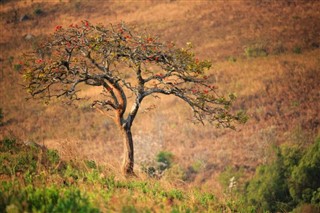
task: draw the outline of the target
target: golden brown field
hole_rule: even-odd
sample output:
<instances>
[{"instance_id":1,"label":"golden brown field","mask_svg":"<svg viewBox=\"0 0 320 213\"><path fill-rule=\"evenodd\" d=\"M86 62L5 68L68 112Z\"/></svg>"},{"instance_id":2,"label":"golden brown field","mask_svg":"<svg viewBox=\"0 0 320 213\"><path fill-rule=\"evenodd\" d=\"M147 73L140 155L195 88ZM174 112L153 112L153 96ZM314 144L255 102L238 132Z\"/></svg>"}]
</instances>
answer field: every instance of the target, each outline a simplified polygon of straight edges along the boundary
<instances>
[{"instance_id":1,"label":"golden brown field","mask_svg":"<svg viewBox=\"0 0 320 213\"><path fill-rule=\"evenodd\" d=\"M163 0L107 1L97 0L89 1L71 0L67 1L49 0L2 0L0 6L0 106L3 110L4 118L3 124L0 128L0 138L11 135L25 142L32 141L58 150L65 159L88 158L101 164L105 164L117 171L121 161L122 147L121 137L110 119L96 110L90 108L90 100L83 101L71 106L53 100L49 105L33 100L24 100L28 96L22 87L23 81L17 70L21 54L31 49L42 37L53 32L56 25L68 26L72 23L88 20L93 23L114 24L123 21L141 30L160 37L163 41L173 41L179 46L183 46L188 42L192 42L196 54L202 59L209 59L214 63L209 75L215 76L215 83L224 94L235 92L238 98L234 106L235 111L243 107L251 118L245 125L239 125L236 131L217 129L211 126L194 125L189 120L191 113L187 105L172 97L161 97L161 99L146 99L133 127L137 166L134 167L138 170L143 162L152 160L159 151L170 151L174 156L174 161L179 169L186 172L187 178L180 180L178 174L169 181L184 187L195 186L212 189L216 194L223 196L223 191L217 180L220 173L228 167L243 168L247 175L251 176L258 165L269 161L273 145L297 143L303 139L308 146L320 132L320 1L285 0L281 1L255 0L233 0L229 1L211 0ZM100 92L93 89L84 89L82 95L90 97ZM190 172L190 167L198 163L201 168L195 173ZM24 21L20 20L23 15L28 15L29 19ZM148 111L148 107L157 104L155 109Z\"/></svg>"}]
</instances>

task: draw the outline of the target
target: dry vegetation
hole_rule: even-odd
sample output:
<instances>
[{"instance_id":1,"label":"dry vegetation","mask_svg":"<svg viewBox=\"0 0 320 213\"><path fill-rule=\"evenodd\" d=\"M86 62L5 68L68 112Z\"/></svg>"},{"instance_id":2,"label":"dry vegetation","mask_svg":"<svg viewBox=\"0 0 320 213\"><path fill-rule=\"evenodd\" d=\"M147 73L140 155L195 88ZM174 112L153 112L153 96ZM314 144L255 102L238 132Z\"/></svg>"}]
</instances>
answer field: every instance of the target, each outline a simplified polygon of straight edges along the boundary
<instances>
[{"instance_id":1,"label":"dry vegetation","mask_svg":"<svg viewBox=\"0 0 320 213\"><path fill-rule=\"evenodd\" d=\"M0 106L3 110L4 123L0 128L0 139L11 134L23 141L32 141L56 149L66 158L88 158L118 168L122 147L121 139L111 120L90 107L90 100L69 106L56 101L48 105L31 100L26 101L26 93L20 86L23 82L18 73L19 56L47 34L52 33L56 25L67 25L87 19L94 23L110 24L124 21L133 26L159 36L163 40L174 41L179 46L191 41L197 54L202 59L209 58L215 63L209 74L215 76L215 82L224 93L235 92L238 96L235 110L245 108L250 116L249 122L235 131L216 129L210 126L197 126L189 122L190 112L185 104L173 98L149 99L144 104L133 128L138 163L154 158L155 154L162 150L173 152L175 162L185 171L197 162L201 162L202 168L184 182L184 186L195 185L213 190L217 193L223 193L217 182L217 175L228 166L238 168L243 167L248 175L252 174L256 166L268 160L270 154L269 150L272 145L286 142L297 143L300 139L310 143L319 132L320 122L320 1L267 1L263 0L243 1L117 1L53 1L2 0L0 4L1 29L0 36ZM98 92L85 90L83 94L89 96ZM27 13L29 20L19 21ZM156 102L156 109L148 110Z\"/></svg>"}]
</instances>

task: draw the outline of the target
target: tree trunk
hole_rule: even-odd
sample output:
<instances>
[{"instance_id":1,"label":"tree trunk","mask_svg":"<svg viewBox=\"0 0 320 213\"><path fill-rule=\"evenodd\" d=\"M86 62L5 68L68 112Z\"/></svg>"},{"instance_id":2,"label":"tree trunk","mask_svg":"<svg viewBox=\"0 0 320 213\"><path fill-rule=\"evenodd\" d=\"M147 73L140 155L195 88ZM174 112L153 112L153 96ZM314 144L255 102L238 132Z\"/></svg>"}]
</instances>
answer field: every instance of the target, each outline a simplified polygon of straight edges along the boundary
<instances>
[{"instance_id":1,"label":"tree trunk","mask_svg":"<svg viewBox=\"0 0 320 213\"><path fill-rule=\"evenodd\" d=\"M124 157L123 161L122 170L125 176L135 176L133 169L134 167L134 152L133 141L131 132L131 128L126 125L125 125L122 130L124 146Z\"/></svg>"}]
</instances>

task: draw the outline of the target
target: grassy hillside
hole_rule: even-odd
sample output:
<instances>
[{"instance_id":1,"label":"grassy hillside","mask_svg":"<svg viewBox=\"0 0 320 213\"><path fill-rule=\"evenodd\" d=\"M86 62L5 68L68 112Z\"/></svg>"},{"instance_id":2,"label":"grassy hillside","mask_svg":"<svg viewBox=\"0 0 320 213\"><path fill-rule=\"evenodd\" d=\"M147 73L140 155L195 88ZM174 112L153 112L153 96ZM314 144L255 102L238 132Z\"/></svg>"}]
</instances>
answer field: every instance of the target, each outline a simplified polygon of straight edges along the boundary
<instances>
[{"instance_id":1,"label":"grassy hillside","mask_svg":"<svg viewBox=\"0 0 320 213\"><path fill-rule=\"evenodd\" d=\"M0 212L115 212L164 212L195 211L200 212L226 209L226 206L218 204L216 197L211 193L205 193L198 190L188 191L184 191L167 183L156 180L148 180L144 179L134 180L126 180L116 176L109 168L99 166L93 161L88 160L74 161L62 161L56 151L47 149L35 144L30 144L26 145L14 140L6 138L0 142L1 158L0 157L1 167L0 167L2 183L0 187Z\"/></svg>"},{"instance_id":2,"label":"grassy hillside","mask_svg":"<svg viewBox=\"0 0 320 213\"><path fill-rule=\"evenodd\" d=\"M166 163L170 168L164 170L164 174L160 179L148 177L147 173L139 174L139 178L125 179L111 168L107 166L97 165L95 161L86 159L78 160L73 159L68 161L61 159L57 151L48 149L35 143L26 143L5 137L0 143L0 172L1 176L0 195L0 212L135 212L250 212L281 211L286 212L294 208L294 212L318 212L320 208L320 186L319 182L320 162L320 137L316 140L314 145L307 149L299 147L284 146L279 149L275 160L267 165L259 166L253 180L244 183L244 172L231 169L222 173L219 179L222 185L226 186L224 199L218 198L211 187L204 189L197 187L186 187L174 181L179 175L172 164L172 153L162 152L157 158L158 162ZM193 165L194 172L198 167Z\"/></svg>"},{"instance_id":3,"label":"grassy hillside","mask_svg":"<svg viewBox=\"0 0 320 213\"><path fill-rule=\"evenodd\" d=\"M233 91L238 97L233 110L245 108L250 118L246 124L238 127L236 131L217 129L211 126L197 126L188 121L192 113L186 105L175 98L147 99L142 108L133 127L137 163L136 167L137 173L144 166L154 164L158 152L165 151L172 154L174 163L170 178L160 180L166 184L172 184L186 189L196 187L200 190L207 189L222 201L229 199L219 178L228 171L242 173L242 178L246 180L254 175L257 166L272 162L274 155L271 147L283 145L308 147L314 143L314 138L320 134L320 86L320 1L266 1L262 0L244 1L155 1L151 0L141 1L43 1L39 0L27 1L2 0L0 4L0 106L3 116L0 122L0 139L7 137L14 138L25 143L33 142L57 150L63 160L77 160L90 159L111 169L115 174L121 162L122 148L121 136L109 118L90 108L90 99L69 106L55 100L49 105L32 100L25 101L27 94L20 85L24 82L19 74L21 53L29 50L48 34L53 32L56 25L68 26L72 23L78 23L82 20L88 20L93 23L113 24L123 21L136 28L158 36L165 41L173 41L180 47L191 41L196 54L202 59L210 59L214 64L208 75L213 76L212 81L225 95ZM81 94L88 97L100 93L94 89L84 89ZM188 199L177 203L188 206L191 201ZM158 104L155 109L149 110L154 104ZM156 211L162 208L157 204ZM124 184L133 184L129 181Z\"/></svg>"}]
</instances>

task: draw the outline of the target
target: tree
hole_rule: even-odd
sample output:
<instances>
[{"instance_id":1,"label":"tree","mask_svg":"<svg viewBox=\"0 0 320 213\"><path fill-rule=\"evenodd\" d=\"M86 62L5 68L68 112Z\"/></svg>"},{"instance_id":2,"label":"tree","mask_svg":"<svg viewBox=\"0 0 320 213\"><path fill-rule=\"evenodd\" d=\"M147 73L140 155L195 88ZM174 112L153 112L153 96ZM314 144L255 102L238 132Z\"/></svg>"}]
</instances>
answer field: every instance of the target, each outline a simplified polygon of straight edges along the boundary
<instances>
[{"instance_id":1,"label":"tree","mask_svg":"<svg viewBox=\"0 0 320 213\"><path fill-rule=\"evenodd\" d=\"M208 78L204 72L210 68L211 64L208 60L199 61L191 51L192 47L189 43L187 48L176 48L172 42L160 42L157 37L152 37L145 33L140 34L126 26L124 23L114 26L105 27L101 25L93 25L87 21L83 21L80 25L70 25L67 29L57 25L54 33L49 36L46 41L34 51L25 55L25 63L23 67L23 75L26 82L25 87L32 97L48 100L53 97L66 97L72 100L79 100L78 93L79 84L103 88L104 98L100 100L94 100L92 106L106 112L111 110L114 114L114 121L122 132L124 140L124 150L123 173L129 175L134 174L133 170L134 162L134 150L131 129L134 120L139 110L141 102L148 96L156 96L160 94L176 96L188 104L193 111L195 120L201 123L207 121L222 127L233 128L234 121L245 121L244 113L234 115L230 113L230 107L235 98L233 94L228 98L218 95L216 86L208 84ZM135 98L130 107L128 99L133 94Z\"/></svg>"}]
</instances>

